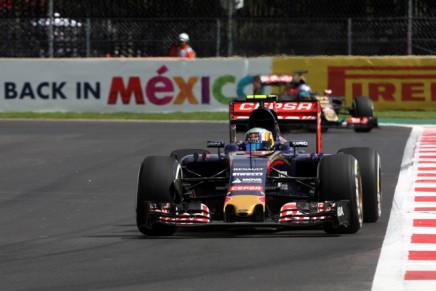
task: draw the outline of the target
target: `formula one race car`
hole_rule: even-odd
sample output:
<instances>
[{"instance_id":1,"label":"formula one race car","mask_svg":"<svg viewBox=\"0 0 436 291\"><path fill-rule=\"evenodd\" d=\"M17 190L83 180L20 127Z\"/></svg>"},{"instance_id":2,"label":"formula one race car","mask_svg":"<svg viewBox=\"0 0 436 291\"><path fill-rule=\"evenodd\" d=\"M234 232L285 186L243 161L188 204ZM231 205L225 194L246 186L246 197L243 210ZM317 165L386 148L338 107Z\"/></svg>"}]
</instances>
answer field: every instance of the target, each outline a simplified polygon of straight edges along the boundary
<instances>
[{"instance_id":1,"label":"formula one race car","mask_svg":"<svg viewBox=\"0 0 436 291\"><path fill-rule=\"evenodd\" d=\"M341 149L335 154L322 153L321 123L321 109L319 101L313 100L296 103L286 111L289 117L293 117L302 122L314 124L316 128L316 152L307 153L298 148L309 146L307 141L287 141L281 136L276 113L265 105L276 102L277 96L256 95L248 97L259 106L251 112L248 120L249 128L243 141L237 142L235 127L230 125L230 142L226 145L221 141L207 141L207 148L217 148L216 154L203 149L182 149L173 151L169 156L147 156L140 166L137 192L136 219L137 227L142 234L149 236L157 235L162 236L171 235L180 227L211 227L215 226L232 228L251 227L271 228L275 230L322 227L325 232L331 234L356 233L361 227L363 222L376 222L381 214L381 170L379 154L373 149L364 147L346 148Z\"/></svg>"},{"instance_id":2,"label":"formula one race car","mask_svg":"<svg viewBox=\"0 0 436 291\"><path fill-rule=\"evenodd\" d=\"M302 75L308 71L296 71L296 75L258 75L253 78L253 86L255 95L262 92L266 86L273 87L273 90L280 91L278 98L278 105L275 109L278 115L279 126L283 129L286 128L295 128L297 125L286 120L283 112L287 107L292 106L293 101L314 100L319 100L321 105L322 113L322 131L325 132L331 127L352 128L357 132L369 132L374 128L378 127L378 121L374 114L374 110L372 100L366 96L359 96L354 98L351 107L345 105L345 97L341 96L332 96L332 90L325 89L322 95L312 92ZM245 130L249 114L254 108L252 102L245 100L236 100L230 103L231 123L235 124Z\"/></svg>"}]
</instances>

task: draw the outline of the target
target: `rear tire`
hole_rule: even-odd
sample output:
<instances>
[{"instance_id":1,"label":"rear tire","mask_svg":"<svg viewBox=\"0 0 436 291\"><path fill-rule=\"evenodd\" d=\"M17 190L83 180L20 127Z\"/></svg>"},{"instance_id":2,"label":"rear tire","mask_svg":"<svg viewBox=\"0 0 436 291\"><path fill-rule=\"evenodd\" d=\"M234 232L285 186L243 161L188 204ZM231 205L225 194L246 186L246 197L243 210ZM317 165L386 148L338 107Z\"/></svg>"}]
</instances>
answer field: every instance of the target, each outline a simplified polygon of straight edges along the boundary
<instances>
[{"instance_id":1,"label":"rear tire","mask_svg":"<svg viewBox=\"0 0 436 291\"><path fill-rule=\"evenodd\" d=\"M172 225L164 224L155 221L156 217L150 213L150 207L151 203L168 203L174 206L175 196L174 182L176 179L179 166L178 162L173 157L159 156L151 156L146 158L145 158L140 168L138 179L136 215L136 220L138 229L142 234L151 236L155 235L164 236L172 235L176 231L176 227Z\"/></svg>"},{"instance_id":2,"label":"rear tire","mask_svg":"<svg viewBox=\"0 0 436 291\"><path fill-rule=\"evenodd\" d=\"M319 191L319 201L331 201L348 200L350 203L350 207L349 212L350 214L348 227L343 226L335 227L333 224L327 223L323 226L325 232L331 234L345 234L356 233L361 227L363 223L362 193L361 178L357 160L350 155L343 154L341 155L332 155L323 157L318 165Z\"/></svg>"},{"instance_id":3,"label":"rear tire","mask_svg":"<svg viewBox=\"0 0 436 291\"><path fill-rule=\"evenodd\" d=\"M382 194L381 189L381 163L379 154L373 148L359 147L352 148L347 148L341 149L337 152L351 155L358 160L362 179L363 199L364 218L364 222L368 223L372 223L377 221L381 215L382 210L381 205Z\"/></svg>"}]
</instances>

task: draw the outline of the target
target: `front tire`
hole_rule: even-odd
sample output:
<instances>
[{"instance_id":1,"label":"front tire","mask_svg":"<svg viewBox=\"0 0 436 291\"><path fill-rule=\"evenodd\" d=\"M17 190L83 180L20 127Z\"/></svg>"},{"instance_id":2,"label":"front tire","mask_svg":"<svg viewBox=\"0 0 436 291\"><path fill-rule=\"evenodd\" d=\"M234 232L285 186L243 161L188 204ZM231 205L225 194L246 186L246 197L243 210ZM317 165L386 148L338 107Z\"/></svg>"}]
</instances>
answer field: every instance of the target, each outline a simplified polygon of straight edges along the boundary
<instances>
[{"instance_id":1,"label":"front tire","mask_svg":"<svg viewBox=\"0 0 436 291\"><path fill-rule=\"evenodd\" d=\"M374 115L374 108L372 100L367 96L359 96L355 98L354 98L353 102L354 116L357 117L373 117Z\"/></svg>"},{"instance_id":2,"label":"front tire","mask_svg":"<svg viewBox=\"0 0 436 291\"><path fill-rule=\"evenodd\" d=\"M177 178L179 166L178 162L173 157L159 156L150 156L145 158L140 168L138 179L136 214L136 221L138 229L142 234L152 236L156 235L163 236L171 235L176 231L176 226L161 223L156 221L155 215L150 212L151 203L157 203L173 205L176 197L174 183Z\"/></svg>"},{"instance_id":3,"label":"front tire","mask_svg":"<svg viewBox=\"0 0 436 291\"><path fill-rule=\"evenodd\" d=\"M362 178L363 200L364 218L364 222L368 223L372 223L377 221L381 215L382 210L381 205L382 194L381 189L381 165L379 153L372 148L360 147L355 147L340 149L338 153L350 154L358 160Z\"/></svg>"},{"instance_id":4,"label":"front tire","mask_svg":"<svg viewBox=\"0 0 436 291\"><path fill-rule=\"evenodd\" d=\"M374 108L372 100L367 96L357 96L353 101L353 116L356 117L361 117L359 118L366 117L372 119L374 118ZM371 121L368 125L364 126L358 126L353 129L357 132L370 132L372 128L372 123Z\"/></svg>"},{"instance_id":5,"label":"front tire","mask_svg":"<svg viewBox=\"0 0 436 291\"><path fill-rule=\"evenodd\" d=\"M350 204L349 211L350 214L348 227L342 226L336 227L332 224L327 223L323 226L326 233L333 234L345 234L356 233L361 227L363 223L362 190L361 180L358 162L353 156L344 154L342 155L332 155L323 157L318 165L319 191L319 201L331 201L348 200Z\"/></svg>"}]
</instances>

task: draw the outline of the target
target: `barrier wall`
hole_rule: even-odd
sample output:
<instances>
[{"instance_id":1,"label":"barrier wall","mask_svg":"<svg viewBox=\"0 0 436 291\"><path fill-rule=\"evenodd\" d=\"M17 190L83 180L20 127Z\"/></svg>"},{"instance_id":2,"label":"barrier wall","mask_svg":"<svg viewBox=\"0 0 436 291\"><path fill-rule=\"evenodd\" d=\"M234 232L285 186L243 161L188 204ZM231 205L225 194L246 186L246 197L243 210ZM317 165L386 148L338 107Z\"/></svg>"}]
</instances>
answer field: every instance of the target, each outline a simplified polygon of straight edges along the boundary
<instances>
[{"instance_id":1,"label":"barrier wall","mask_svg":"<svg viewBox=\"0 0 436 291\"><path fill-rule=\"evenodd\" d=\"M325 88L330 88L335 96L345 96L348 103L355 97L363 95L370 96L374 103L375 109L392 110L436 110L436 58L432 57L346 57L311 57L303 58L299 57L293 58L286 57L280 58L274 58L272 72L281 73L301 69L306 69L310 72L305 76L312 88L320 92Z\"/></svg>"},{"instance_id":2,"label":"barrier wall","mask_svg":"<svg viewBox=\"0 0 436 291\"><path fill-rule=\"evenodd\" d=\"M165 58L137 59L118 58L110 59L0 59L0 112L48 112L52 111L91 112L168 112L227 111L229 100L252 92L251 77L257 74L280 73L291 74L295 70L304 69L310 71L304 76L314 91L320 92L326 88L332 89L335 96L345 96L350 104L353 96L368 95L374 100L375 109L383 109L436 110L436 58L368 58L346 57L282 57L266 58L237 58L182 60Z\"/></svg>"}]
</instances>

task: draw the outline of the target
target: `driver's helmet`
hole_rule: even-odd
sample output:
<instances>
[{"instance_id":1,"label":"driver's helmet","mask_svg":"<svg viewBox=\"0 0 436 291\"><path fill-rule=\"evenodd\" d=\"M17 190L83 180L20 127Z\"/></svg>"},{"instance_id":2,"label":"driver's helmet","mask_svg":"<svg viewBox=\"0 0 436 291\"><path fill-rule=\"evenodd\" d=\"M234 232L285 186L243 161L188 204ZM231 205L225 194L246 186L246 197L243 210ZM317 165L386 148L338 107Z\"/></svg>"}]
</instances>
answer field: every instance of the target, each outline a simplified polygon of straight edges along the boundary
<instances>
[{"instance_id":1,"label":"driver's helmet","mask_svg":"<svg viewBox=\"0 0 436 291\"><path fill-rule=\"evenodd\" d=\"M272 150L274 146L274 138L272 132L269 131L263 128L255 127L246 132L245 137L245 146L247 151L266 150Z\"/></svg>"},{"instance_id":2,"label":"driver's helmet","mask_svg":"<svg viewBox=\"0 0 436 291\"><path fill-rule=\"evenodd\" d=\"M300 99L309 99L311 94L311 89L309 85L305 84L301 84L298 88L298 93L297 98Z\"/></svg>"}]
</instances>

